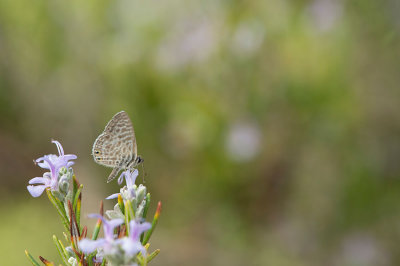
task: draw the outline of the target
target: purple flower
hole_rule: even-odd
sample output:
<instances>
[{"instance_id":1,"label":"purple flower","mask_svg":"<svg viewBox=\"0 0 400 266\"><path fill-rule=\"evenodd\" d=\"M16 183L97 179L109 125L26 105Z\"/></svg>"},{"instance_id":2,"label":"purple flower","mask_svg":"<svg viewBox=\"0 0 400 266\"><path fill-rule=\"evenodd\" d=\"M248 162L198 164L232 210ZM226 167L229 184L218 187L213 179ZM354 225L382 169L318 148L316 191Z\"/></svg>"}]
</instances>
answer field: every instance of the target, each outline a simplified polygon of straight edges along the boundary
<instances>
[{"instance_id":1,"label":"purple flower","mask_svg":"<svg viewBox=\"0 0 400 266\"><path fill-rule=\"evenodd\" d=\"M122 184L124 176L126 181L126 187L125 185L122 189L121 187L120 193L116 193L109 196L105 199L112 199L117 198L119 194L122 194L124 200L132 200L136 195L135 188L136 190L135 181L138 175L138 170L136 169L133 171L127 170L123 172L122 173L118 179L118 184Z\"/></svg>"},{"instance_id":2,"label":"purple flower","mask_svg":"<svg viewBox=\"0 0 400 266\"><path fill-rule=\"evenodd\" d=\"M127 187L132 187L135 183L135 181L138 175L138 171L136 168L135 170L131 172L130 170L124 171L120 176L118 179L118 184L121 184L123 181L123 177L125 177Z\"/></svg>"},{"instance_id":3,"label":"purple flower","mask_svg":"<svg viewBox=\"0 0 400 266\"><path fill-rule=\"evenodd\" d=\"M40 167L46 169L50 169L52 172L57 173L60 168L65 167L68 169L70 167L75 163L69 160L75 160L77 157L76 155L70 154L65 155L64 152L62 145L57 141L52 139L52 143L55 143L57 147L59 154L59 156L53 154L47 155L44 156L37 159L36 161ZM39 162L42 161L44 162Z\"/></svg>"},{"instance_id":4,"label":"purple flower","mask_svg":"<svg viewBox=\"0 0 400 266\"><path fill-rule=\"evenodd\" d=\"M126 255L130 256L134 256L135 255L139 252L141 252L144 257L146 253L146 252L145 248L143 246L140 241L140 235L151 228L151 224L147 222L143 223L138 222L134 220L132 220L129 224L130 227L129 236L126 238L121 239L122 245L123 250L124 250Z\"/></svg>"},{"instance_id":5,"label":"purple flower","mask_svg":"<svg viewBox=\"0 0 400 266\"><path fill-rule=\"evenodd\" d=\"M36 177L31 179L27 188L30 193L34 198L40 196L47 187L50 187L52 191L58 190L58 186L59 170L64 167L67 169L75 163L69 160L75 160L78 156L71 154L65 155L63 149L61 145L58 141L52 140L51 142L56 144L59 154L59 156L52 154L46 155L37 159L36 161L38 165L42 168L51 170L48 172L44 173L43 177ZM39 184L40 185L32 186L35 184Z\"/></svg>"},{"instance_id":6,"label":"purple flower","mask_svg":"<svg viewBox=\"0 0 400 266\"><path fill-rule=\"evenodd\" d=\"M79 242L79 247L82 252L86 254L92 253L94 251L99 248L102 248L105 254L107 254L111 252L113 248L114 240L114 228L120 225L124 222L123 219L119 219L107 220L102 216L98 214L90 214L89 217L92 218L98 218L102 220L103 224L104 238L102 238L95 240L84 239Z\"/></svg>"}]
</instances>

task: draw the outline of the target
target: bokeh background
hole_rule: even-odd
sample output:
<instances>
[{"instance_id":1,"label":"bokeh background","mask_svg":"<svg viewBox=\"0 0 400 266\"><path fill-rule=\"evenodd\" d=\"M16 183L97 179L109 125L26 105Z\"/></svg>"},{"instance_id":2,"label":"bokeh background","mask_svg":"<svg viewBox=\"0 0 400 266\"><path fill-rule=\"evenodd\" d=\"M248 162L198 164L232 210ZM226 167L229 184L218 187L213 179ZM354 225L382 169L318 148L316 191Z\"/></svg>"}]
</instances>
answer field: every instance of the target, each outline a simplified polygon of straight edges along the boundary
<instances>
[{"instance_id":1,"label":"bokeh background","mask_svg":"<svg viewBox=\"0 0 400 266\"><path fill-rule=\"evenodd\" d=\"M61 237L63 228L45 195L35 200L26 190L27 180L44 172L31 161L45 154L57 152L50 139L60 140L66 152L78 155L74 171L84 185L83 214L97 212L100 200L119 190L117 183L105 184L110 170L94 163L90 154L93 142L110 118L121 109L129 113L135 127L139 152L145 159L145 182L152 195L152 214L159 199L163 204L163 214L152 240L152 249L161 248L161 253L150 265L282 265L379 266L400 265L400 88L400 2L396 0L335 0L293 1L281 0L223 1L89 0L85 1L39 0L2 0L0 4L0 237L1 265L29 265L23 250L59 262L51 237L54 233ZM84 221L91 229L95 221L89 219ZM111 209L115 202L107 201L105 207Z\"/></svg>"}]
</instances>

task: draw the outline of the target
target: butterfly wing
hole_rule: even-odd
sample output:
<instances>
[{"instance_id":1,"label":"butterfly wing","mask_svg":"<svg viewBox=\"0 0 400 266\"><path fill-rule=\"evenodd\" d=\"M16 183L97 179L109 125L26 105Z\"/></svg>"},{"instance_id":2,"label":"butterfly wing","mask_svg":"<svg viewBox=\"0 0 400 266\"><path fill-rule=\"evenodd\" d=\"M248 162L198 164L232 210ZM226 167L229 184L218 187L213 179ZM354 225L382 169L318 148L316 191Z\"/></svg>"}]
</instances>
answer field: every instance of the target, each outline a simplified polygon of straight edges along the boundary
<instances>
[{"instance_id":1,"label":"butterfly wing","mask_svg":"<svg viewBox=\"0 0 400 266\"><path fill-rule=\"evenodd\" d=\"M106 126L104 131L96 140L93 145L92 154L96 163L106 166L115 168L116 167L121 169L125 168L130 161L136 159L137 155L137 149L135 135L132 123L125 111L122 111L113 116L113 117Z\"/></svg>"}]
</instances>

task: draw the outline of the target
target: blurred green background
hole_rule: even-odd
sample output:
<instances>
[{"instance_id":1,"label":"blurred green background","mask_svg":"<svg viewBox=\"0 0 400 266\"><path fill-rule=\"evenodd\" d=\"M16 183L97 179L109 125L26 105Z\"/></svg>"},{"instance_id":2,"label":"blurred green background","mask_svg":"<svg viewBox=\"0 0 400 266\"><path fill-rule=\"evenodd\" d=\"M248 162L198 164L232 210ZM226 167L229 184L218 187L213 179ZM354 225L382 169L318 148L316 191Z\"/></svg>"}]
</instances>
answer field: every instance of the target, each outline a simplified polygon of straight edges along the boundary
<instances>
[{"instance_id":1,"label":"blurred green background","mask_svg":"<svg viewBox=\"0 0 400 266\"><path fill-rule=\"evenodd\" d=\"M127 111L134 123L139 153L145 160L146 184L152 194L152 214L159 199L164 205L159 225L152 239L151 249L160 248L162 252L150 265L315 265L348 266L400 265L399 241L400 237L400 2L396 0L379 1L367 0L342 1L338 0L293 1L279 0L229 1L78 0L2 0L0 4L0 211L0 250L2 265L29 265L23 249L59 262L51 237L54 233L61 237L63 228L46 195L34 200L26 190L28 180L44 172L31 161L45 154L57 152L51 138L61 141L67 153L78 154L74 171L84 185L83 214L97 212L100 200L119 190L116 182L107 185L105 181L111 170L95 164L90 154L93 142L110 118L121 109ZM106 208L111 209L115 201L106 201ZM84 220L90 229L95 220Z\"/></svg>"}]
</instances>

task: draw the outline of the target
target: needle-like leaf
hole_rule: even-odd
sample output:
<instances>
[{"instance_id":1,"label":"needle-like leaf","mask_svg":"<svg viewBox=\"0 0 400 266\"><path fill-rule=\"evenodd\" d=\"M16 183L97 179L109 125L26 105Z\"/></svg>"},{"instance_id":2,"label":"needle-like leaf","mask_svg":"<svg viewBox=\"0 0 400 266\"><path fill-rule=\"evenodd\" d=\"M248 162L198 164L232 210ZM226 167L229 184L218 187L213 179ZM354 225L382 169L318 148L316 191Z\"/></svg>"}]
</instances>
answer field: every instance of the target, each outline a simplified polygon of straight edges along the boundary
<instances>
[{"instance_id":1,"label":"needle-like leaf","mask_svg":"<svg viewBox=\"0 0 400 266\"><path fill-rule=\"evenodd\" d=\"M50 261L49 261L41 256L39 256L39 259L47 266L54 266L54 263Z\"/></svg>"},{"instance_id":2,"label":"needle-like leaf","mask_svg":"<svg viewBox=\"0 0 400 266\"><path fill-rule=\"evenodd\" d=\"M27 257L32 264L32 265L36 266L40 266L40 265L26 249L25 252L25 253Z\"/></svg>"},{"instance_id":3,"label":"needle-like leaf","mask_svg":"<svg viewBox=\"0 0 400 266\"><path fill-rule=\"evenodd\" d=\"M101 227L102 221L101 219L98 219L94 228L92 236L92 240L97 240L99 232ZM103 201L101 201L100 206L100 215L104 216L103 215L104 213L103 206Z\"/></svg>"},{"instance_id":4,"label":"needle-like leaf","mask_svg":"<svg viewBox=\"0 0 400 266\"><path fill-rule=\"evenodd\" d=\"M53 235L53 241L55 244L58 252L63 262L67 265L68 265L68 256L64 248L61 243L55 235Z\"/></svg>"},{"instance_id":5,"label":"needle-like leaf","mask_svg":"<svg viewBox=\"0 0 400 266\"><path fill-rule=\"evenodd\" d=\"M48 197L50 201L57 210L57 211L66 230L69 232L69 223L68 218L66 214L65 209L62 203L55 197L53 195L50 189L51 188L46 188L46 192Z\"/></svg>"},{"instance_id":6,"label":"needle-like leaf","mask_svg":"<svg viewBox=\"0 0 400 266\"><path fill-rule=\"evenodd\" d=\"M161 202L158 202L158 204L156 212L154 216L151 228L145 234L145 236L142 242L143 245L147 243L149 240L157 224L159 216L161 212Z\"/></svg>"},{"instance_id":7,"label":"needle-like leaf","mask_svg":"<svg viewBox=\"0 0 400 266\"><path fill-rule=\"evenodd\" d=\"M153 259L160 253L160 249L157 249L151 253L147 258L147 262L149 262Z\"/></svg>"}]
</instances>

